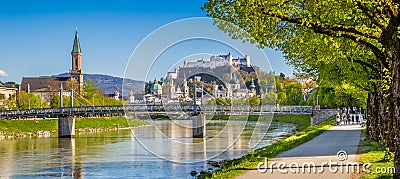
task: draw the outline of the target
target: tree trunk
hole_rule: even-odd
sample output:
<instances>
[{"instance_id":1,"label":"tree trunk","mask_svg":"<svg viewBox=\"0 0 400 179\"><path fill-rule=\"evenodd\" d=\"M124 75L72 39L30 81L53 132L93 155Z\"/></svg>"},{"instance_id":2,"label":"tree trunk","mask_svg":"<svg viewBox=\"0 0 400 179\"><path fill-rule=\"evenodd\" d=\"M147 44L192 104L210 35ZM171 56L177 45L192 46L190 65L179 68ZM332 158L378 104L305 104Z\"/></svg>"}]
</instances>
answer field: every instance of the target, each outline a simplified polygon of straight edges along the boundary
<instances>
[{"instance_id":1,"label":"tree trunk","mask_svg":"<svg viewBox=\"0 0 400 179\"><path fill-rule=\"evenodd\" d=\"M392 117L391 130L392 128L391 134L393 147L392 152L393 150L395 154L394 161L394 165L395 169L394 178L400 178L400 131L399 127L400 121L400 74L399 69L400 65L400 60L397 53L396 53L395 58L395 59L392 64L393 69L392 84L393 90L392 95L393 93L393 107L393 111L391 111Z\"/></svg>"},{"instance_id":2,"label":"tree trunk","mask_svg":"<svg viewBox=\"0 0 400 179\"><path fill-rule=\"evenodd\" d=\"M369 139L374 140L374 119L372 109L373 111L373 96L372 92L368 92L367 102L366 107L366 116L365 114L366 122L366 137Z\"/></svg>"},{"instance_id":3,"label":"tree trunk","mask_svg":"<svg viewBox=\"0 0 400 179\"><path fill-rule=\"evenodd\" d=\"M394 162L395 172L393 178L398 178L396 179L400 178L400 171L399 173L400 165L400 152L398 149L395 153L394 158Z\"/></svg>"},{"instance_id":4,"label":"tree trunk","mask_svg":"<svg viewBox=\"0 0 400 179\"><path fill-rule=\"evenodd\" d=\"M369 92L368 95L367 104L366 109L367 107L366 114L366 130L367 128L366 136L367 138L375 141L379 141L379 133L378 122L379 124L378 117L378 99L377 92Z\"/></svg>"},{"instance_id":5,"label":"tree trunk","mask_svg":"<svg viewBox=\"0 0 400 179\"><path fill-rule=\"evenodd\" d=\"M385 105L384 107L387 113L385 114L379 114L384 116L383 124L385 124L383 128L385 133L384 140L385 138L385 143L390 150L395 153L394 163L395 165L395 171L394 178L400 178L400 165L399 167L400 159L400 149L399 128L398 124L400 124L399 108L400 102L400 85L399 81L400 75L399 71L400 57L400 41L399 34L400 18L397 13L399 12L397 8L390 18L386 27L382 32L379 40L382 45L383 49L383 58L379 58L379 54L377 57L381 60L379 61L384 62L380 64L387 67L382 71L383 77L381 87L383 87L386 94L382 96L385 100ZM383 63L387 61L387 64Z\"/></svg>"},{"instance_id":6,"label":"tree trunk","mask_svg":"<svg viewBox=\"0 0 400 179\"><path fill-rule=\"evenodd\" d=\"M382 88L383 87L379 87L378 92L378 116L377 120L378 134L378 142L381 144L386 144L385 140L383 139L387 138L385 136L386 133L385 132L387 119L386 118L386 109L385 111L386 103L386 99L384 96L384 92Z\"/></svg>"}]
</instances>

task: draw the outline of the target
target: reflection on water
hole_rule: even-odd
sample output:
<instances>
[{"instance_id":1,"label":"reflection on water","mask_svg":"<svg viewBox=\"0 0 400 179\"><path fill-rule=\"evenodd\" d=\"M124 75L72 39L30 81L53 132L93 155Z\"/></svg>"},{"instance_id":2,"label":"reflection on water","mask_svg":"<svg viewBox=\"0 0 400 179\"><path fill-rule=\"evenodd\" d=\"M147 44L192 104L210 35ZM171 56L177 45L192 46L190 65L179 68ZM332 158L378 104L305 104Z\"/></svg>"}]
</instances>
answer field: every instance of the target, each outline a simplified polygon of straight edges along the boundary
<instances>
[{"instance_id":1,"label":"reflection on water","mask_svg":"<svg viewBox=\"0 0 400 179\"><path fill-rule=\"evenodd\" d=\"M190 130L172 125L167 121L156 121L157 129L150 126L135 128L134 131L139 140L132 138L130 130L111 131L88 134L78 134L75 139L39 138L8 139L0 141L0 178L52 178L56 177L77 178L133 178L178 178L186 178L191 177L190 172L194 170L198 171L209 171L215 169L205 163L202 159L221 160L238 157L252 150L249 146L250 137L255 123L250 122L236 141L233 137L236 130L228 128L228 135L218 137L219 131L227 126L224 121L209 123L207 127L207 139L195 139L197 145L176 145L172 141L177 141L183 143L193 143ZM272 123L270 127L269 132L256 147L266 146L272 141L295 130L295 126L291 124L279 123ZM139 142L144 143L152 152L174 161L182 161L186 162L203 161L195 163L180 163L163 160L142 147ZM235 143L227 151L225 144L231 142ZM211 139L216 142L203 142Z\"/></svg>"}]
</instances>

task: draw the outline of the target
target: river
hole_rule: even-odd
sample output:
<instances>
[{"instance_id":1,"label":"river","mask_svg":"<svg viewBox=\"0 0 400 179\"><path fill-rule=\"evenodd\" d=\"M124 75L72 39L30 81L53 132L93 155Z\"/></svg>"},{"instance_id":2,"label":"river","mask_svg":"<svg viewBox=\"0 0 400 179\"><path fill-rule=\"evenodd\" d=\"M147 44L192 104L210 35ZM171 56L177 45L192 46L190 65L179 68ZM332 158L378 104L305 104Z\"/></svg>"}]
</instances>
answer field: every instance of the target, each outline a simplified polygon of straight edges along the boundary
<instances>
[{"instance_id":1,"label":"river","mask_svg":"<svg viewBox=\"0 0 400 179\"><path fill-rule=\"evenodd\" d=\"M191 131L182 127L177 127L168 121L156 121L152 125L130 129L93 133L80 133L73 139L43 138L0 139L0 178L77 178L192 178L191 172L210 171L217 169L209 164L204 160L219 161L239 157L257 148L263 147L278 139L295 131L296 126L292 124L273 122L269 125L267 134L255 134L262 138L253 149L249 145L256 123L250 120L242 130L235 124L230 126L224 121L213 121L207 124L207 139L194 139L190 137ZM224 128L227 134L221 135Z\"/></svg>"}]
</instances>

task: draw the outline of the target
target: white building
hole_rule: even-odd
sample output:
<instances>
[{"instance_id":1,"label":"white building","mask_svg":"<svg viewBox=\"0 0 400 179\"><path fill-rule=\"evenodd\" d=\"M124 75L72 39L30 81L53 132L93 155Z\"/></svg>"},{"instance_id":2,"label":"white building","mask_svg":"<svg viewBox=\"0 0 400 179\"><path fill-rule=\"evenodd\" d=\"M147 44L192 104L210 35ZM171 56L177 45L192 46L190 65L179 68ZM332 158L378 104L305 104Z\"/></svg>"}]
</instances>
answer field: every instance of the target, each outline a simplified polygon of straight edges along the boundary
<instances>
[{"instance_id":1,"label":"white building","mask_svg":"<svg viewBox=\"0 0 400 179\"><path fill-rule=\"evenodd\" d=\"M114 97L113 95L114 99L119 100L120 95L119 92L118 88L116 87L114 91Z\"/></svg>"},{"instance_id":2,"label":"white building","mask_svg":"<svg viewBox=\"0 0 400 179\"><path fill-rule=\"evenodd\" d=\"M133 104L131 103L135 103L135 96L133 95L135 95L133 91L131 90L129 94L129 98L128 103Z\"/></svg>"},{"instance_id":3,"label":"white building","mask_svg":"<svg viewBox=\"0 0 400 179\"><path fill-rule=\"evenodd\" d=\"M185 101L189 100L189 87L187 83L187 81L185 78L182 85L177 85L174 83L174 79L170 79L168 83L168 90L167 99L172 101L176 100L181 101Z\"/></svg>"},{"instance_id":4,"label":"white building","mask_svg":"<svg viewBox=\"0 0 400 179\"><path fill-rule=\"evenodd\" d=\"M3 84L1 81L0 84L0 108L5 107L7 106L4 106L5 101L15 94L17 90L17 88L11 86L6 84Z\"/></svg>"}]
</instances>

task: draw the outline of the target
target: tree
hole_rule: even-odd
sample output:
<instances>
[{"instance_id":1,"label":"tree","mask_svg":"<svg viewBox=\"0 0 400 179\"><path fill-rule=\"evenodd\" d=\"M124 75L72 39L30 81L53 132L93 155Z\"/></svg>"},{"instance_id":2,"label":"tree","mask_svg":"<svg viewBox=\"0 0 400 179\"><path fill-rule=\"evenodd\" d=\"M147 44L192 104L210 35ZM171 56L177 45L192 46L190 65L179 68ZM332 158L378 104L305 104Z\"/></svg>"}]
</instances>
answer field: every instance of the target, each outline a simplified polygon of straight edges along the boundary
<instances>
[{"instance_id":1,"label":"tree","mask_svg":"<svg viewBox=\"0 0 400 179\"><path fill-rule=\"evenodd\" d=\"M36 108L40 108L40 101L39 97L35 96L33 93L29 93L22 90L17 92L17 109L27 109ZM13 102L12 100L9 102Z\"/></svg>"},{"instance_id":2,"label":"tree","mask_svg":"<svg viewBox=\"0 0 400 179\"><path fill-rule=\"evenodd\" d=\"M59 94L55 94L51 99L50 101L50 105L53 109L54 108L60 107L60 96ZM71 104L70 96L63 96L63 102L62 100L63 107L69 107ZM80 106L79 102L76 100L74 100L74 102L73 106Z\"/></svg>"},{"instance_id":3,"label":"tree","mask_svg":"<svg viewBox=\"0 0 400 179\"><path fill-rule=\"evenodd\" d=\"M300 83L296 82L292 82L289 87L290 88L286 89L286 95L285 104L288 105L299 105L303 100L303 96L301 87Z\"/></svg>"},{"instance_id":4,"label":"tree","mask_svg":"<svg viewBox=\"0 0 400 179\"><path fill-rule=\"evenodd\" d=\"M271 90L270 92L264 94L263 98L262 99L262 104L265 105L275 105L276 103L277 98L277 94Z\"/></svg>"},{"instance_id":5,"label":"tree","mask_svg":"<svg viewBox=\"0 0 400 179\"><path fill-rule=\"evenodd\" d=\"M251 108L254 110L256 110L259 105L260 107L260 102L261 102L259 98L255 95L256 96L252 96L248 97L248 104L250 104Z\"/></svg>"},{"instance_id":6,"label":"tree","mask_svg":"<svg viewBox=\"0 0 400 179\"><path fill-rule=\"evenodd\" d=\"M284 105L286 100L286 93L282 91L280 92L278 92L277 95L277 104L282 105Z\"/></svg>"},{"instance_id":7,"label":"tree","mask_svg":"<svg viewBox=\"0 0 400 179\"><path fill-rule=\"evenodd\" d=\"M92 99L92 98L97 96L98 94L99 96L99 91L97 87L96 89L96 86L95 82L91 81L92 80L87 79L84 86L84 97L87 99Z\"/></svg>"},{"instance_id":8,"label":"tree","mask_svg":"<svg viewBox=\"0 0 400 179\"><path fill-rule=\"evenodd\" d=\"M79 87L78 82L75 78L69 78L66 83L67 87L67 90L70 91L71 91L71 89L75 91L79 91ZM89 79L88 80L91 82Z\"/></svg>"},{"instance_id":9,"label":"tree","mask_svg":"<svg viewBox=\"0 0 400 179\"><path fill-rule=\"evenodd\" d=\"M318 101L320 106L326 106L330 108L347 107L365 107L366 104L365 104L367 97L365 92L361 91L354 87L347 85L343 85L345 86L338 86L334 88L332 87L321 86L316 90L313 91L308 99L306 104L308 105L312 105L316 104L317 97L318 95Z\"/></svg>"},{"instance_id":10,"label":"tree","mask_svg":"<svg viewBox=\"0 0 400 179\"><path fill-rule=\"evenodd\" d=\"M282 50L289 62L299 69L308 72L315 72L315 76L321 84L331 85L338 84L351 84L368 92L368 113L367 134L369 138L379 141L387 146L390 150L395 152L395 178L400 178L400 130L398 126L400 122L400 84L400 22L399 11L400 1L394 0L383 1L379 0L353 0L341 1L334 0L314 1L294 0L290 1L274 0L265 1L247 0L209 0L203 7L209 16L214 17L220 28L229 33L233 37L257 43L261 47L269 47ZM248 35L239 31L221 20L229 21L245 31Z\"/></svg>"},{"instance_id":11,"label":"tree","mask_svg":"<svg viewBox=\"0 0 400 179\"><path fill-rule=\"evenodd\" d=\"M151 90L151 85L154 83L151 81L147 82L145 84L145 94L150 94L151 92L150 88Z\"/></svg>"}]
</instances>

